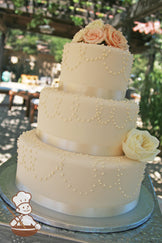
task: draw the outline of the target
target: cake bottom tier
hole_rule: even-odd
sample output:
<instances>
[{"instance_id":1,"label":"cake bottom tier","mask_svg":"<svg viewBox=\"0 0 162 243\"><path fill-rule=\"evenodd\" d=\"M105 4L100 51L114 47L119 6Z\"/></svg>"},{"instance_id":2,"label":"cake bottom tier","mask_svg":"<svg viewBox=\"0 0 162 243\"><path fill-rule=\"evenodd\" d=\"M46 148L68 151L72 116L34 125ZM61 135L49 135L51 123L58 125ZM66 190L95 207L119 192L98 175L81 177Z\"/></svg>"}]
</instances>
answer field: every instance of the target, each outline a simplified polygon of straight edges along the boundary
<instances>
[{"instance_id":1,"label":"cake bottom tier","mask_svg":"<svg viewBox=\"0 0 162 243\"><path fill-rule=\"evenodd\" d=\"M16 182L19 189L29 191L32 195L32 200L43 206L59 212L75 216L92 217L106 217L118 215L125 213L131 210L137 205L144 173L145 164L137 161L131 160L124 156L110 157L98 156L94 156L76 153L65 151L43 143L36 135L36 129L24 133L19 137L18 144L18 160L16 178Z\"/></svg>"}]
</instances>

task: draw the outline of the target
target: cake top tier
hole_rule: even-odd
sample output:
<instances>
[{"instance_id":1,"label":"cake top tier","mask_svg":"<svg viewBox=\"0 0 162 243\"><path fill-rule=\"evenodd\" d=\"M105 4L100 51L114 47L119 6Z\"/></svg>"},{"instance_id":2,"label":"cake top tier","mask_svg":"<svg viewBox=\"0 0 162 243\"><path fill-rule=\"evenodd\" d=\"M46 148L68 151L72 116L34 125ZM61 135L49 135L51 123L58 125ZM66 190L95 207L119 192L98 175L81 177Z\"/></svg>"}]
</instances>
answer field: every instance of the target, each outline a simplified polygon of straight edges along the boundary
<instances>
[{"instance_id":1,"label":"cake top tier","mask_svg":"<svg viewBox=\"0 0 162 243\"><path fill-rule=\"evenodd\" d=\"M115 28L108 24L104 24L102 20L97 20L92 22L78 32L77 32L73 38L72 42L75 43L81 42L89 44L102 44L110 46L124 50L128 50L129 49L126 38L125 38L121 32L116 30Z\"/></svg>"},{"instance_id":2,"label":"cake top tier","mask_svg":"<svg viewBox=\"0 0 162 243\"><path fill-rule=\"evenodd\" d=\"M96 20L88 25L83 29L76 33L71 43L65 44L63 53L62 68L61 73L60 80L63 84L63 88L65 92L68 92L107 99L121 100L124 99L127 87L131 69L132 65L133 57L130 53L128 49L127 41L120 31L115 30L112 26L103 23L102 20Z\"/></svg>"}]
</instances>

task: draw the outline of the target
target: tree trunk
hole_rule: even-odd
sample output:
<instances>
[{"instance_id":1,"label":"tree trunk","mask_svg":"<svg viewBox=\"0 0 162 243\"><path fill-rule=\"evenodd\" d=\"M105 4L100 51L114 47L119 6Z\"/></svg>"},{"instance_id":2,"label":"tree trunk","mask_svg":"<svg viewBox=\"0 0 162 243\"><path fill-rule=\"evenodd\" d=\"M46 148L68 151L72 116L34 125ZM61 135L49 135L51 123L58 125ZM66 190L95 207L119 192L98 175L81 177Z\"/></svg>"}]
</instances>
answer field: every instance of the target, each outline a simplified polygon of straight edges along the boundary
<instances>
[{"instance_id":1,"label":"tree trunk","mask_svg":"<svg viewBox=\"0 0 162 243\"><path fill-rule=\"evenodd\" d=\"M4 57L3 53L4 55L4 50L5 38L5 34L6 33L2 32L0 40L0 80L1 80L3 68L3 55Z\"/></svg>"}]
</instances>

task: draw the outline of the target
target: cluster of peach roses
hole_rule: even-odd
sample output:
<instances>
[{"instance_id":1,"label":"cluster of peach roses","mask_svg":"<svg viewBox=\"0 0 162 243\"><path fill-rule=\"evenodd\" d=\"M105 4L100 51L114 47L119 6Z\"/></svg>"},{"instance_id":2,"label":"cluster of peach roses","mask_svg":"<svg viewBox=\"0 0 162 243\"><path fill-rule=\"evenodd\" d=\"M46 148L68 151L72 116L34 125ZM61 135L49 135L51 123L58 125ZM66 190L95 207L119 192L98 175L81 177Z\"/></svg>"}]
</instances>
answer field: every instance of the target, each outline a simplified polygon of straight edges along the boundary
<instances>
[{"instance_id":1,"label":"cluster of peach roses","mask_svg":"<svg viewBox=\"0 0 162 243\"><path fill-rule=\"evenodd\" d=\"M76 33L72 41L73 42L82 42L92 44L98 44L105 43L109 46L115 47L118 48L125 50L129 50L128 49L127 41L120 31L118 31L110 25L108 24L104 24L102 20L98 20L94 21L88 25L83 29Z\"/></svg>"}]
</instances>

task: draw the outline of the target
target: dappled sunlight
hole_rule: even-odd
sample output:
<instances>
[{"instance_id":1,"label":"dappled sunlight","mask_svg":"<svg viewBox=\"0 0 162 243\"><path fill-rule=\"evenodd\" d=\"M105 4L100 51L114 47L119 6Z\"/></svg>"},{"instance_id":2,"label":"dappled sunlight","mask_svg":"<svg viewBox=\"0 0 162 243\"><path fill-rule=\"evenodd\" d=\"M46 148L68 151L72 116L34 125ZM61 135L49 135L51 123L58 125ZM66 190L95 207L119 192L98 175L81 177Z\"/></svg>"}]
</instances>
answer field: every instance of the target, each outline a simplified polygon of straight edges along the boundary
<instances>
[{"instance_id":1,"label":"dappled sunlight","mask_svg":"<svg viewBox=\"0 0 162 243\"><path fill-rule=\"evenodd\" d=\"M30 130L35 127L36 127L36 123L32 124L30 124L29 120L25 115L25 106L22 105L22 99L17 99L20 97L15 97L14 104L11 110L8 110L9 104L9 97L5 95L0 95L0 147L0 164L1 164L10 158L15 154L16 154L17 148L17 140L20 135L21 134L25 131Z\"/></svg>"},{"instance_id":2,"label":"dappled sunlight","mask_svg":"<svg viewBox=\"0 0 162 243\"><path fill-rule=\"evenodd\" d=\"M147 171L150 176L155 189L155 191L158 196L162 196L162 160L161 158L157 156L153 162L149 162L147 165Z\"/></svg>"}]
</instances>

